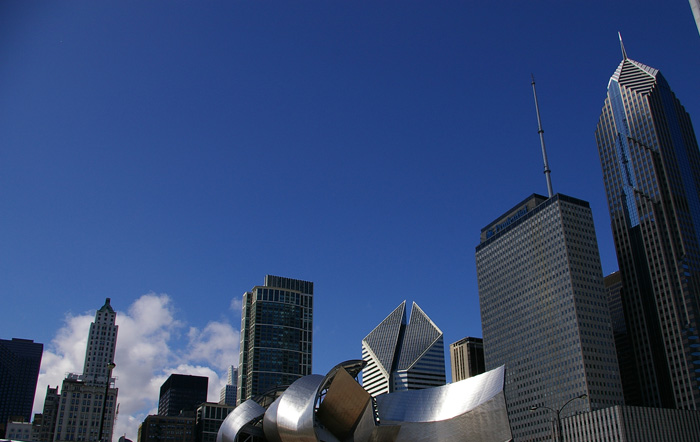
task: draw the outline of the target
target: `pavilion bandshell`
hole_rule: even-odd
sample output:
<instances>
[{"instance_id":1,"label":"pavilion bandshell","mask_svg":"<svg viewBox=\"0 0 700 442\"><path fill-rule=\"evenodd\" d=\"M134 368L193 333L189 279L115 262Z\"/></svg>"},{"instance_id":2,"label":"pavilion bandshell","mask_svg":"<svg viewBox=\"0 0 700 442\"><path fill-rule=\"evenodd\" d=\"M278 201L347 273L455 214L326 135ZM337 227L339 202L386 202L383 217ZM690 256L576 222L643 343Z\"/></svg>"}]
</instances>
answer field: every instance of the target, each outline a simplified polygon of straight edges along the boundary
<instances>
[{"instance_id":1,"label":"pavilion bandshell","mask_svg":"<svg viewBox=\"0 0 700 442\"><path fill-rule=\"evenodd\" d=\"M337 365L325 376L311 375L298 379L278 396L266 409L252 399L245 402L230 413L219 431L217 442L265 441L270 442L413 442L441 441L506 442L512 439L504 393L505 367L500 367L480 375L440 387L383 394L373 399L357 382L356 377L365 362L358 360L351 360Z\"/></svg>"}]
</instances>

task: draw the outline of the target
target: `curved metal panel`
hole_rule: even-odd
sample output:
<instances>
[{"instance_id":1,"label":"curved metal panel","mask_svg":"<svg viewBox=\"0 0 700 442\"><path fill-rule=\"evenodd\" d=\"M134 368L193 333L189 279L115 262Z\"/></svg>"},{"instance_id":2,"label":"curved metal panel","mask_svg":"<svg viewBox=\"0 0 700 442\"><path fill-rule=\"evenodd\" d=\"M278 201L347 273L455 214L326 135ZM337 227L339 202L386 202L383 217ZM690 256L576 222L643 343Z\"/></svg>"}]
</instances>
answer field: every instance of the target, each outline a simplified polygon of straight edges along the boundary
<instances>
[{"instance_id":1,"label":"curved metal panel","mask_svg":"<svg viewBox=\"0 0 700 442\"><path fill-rule=\"evenodd\" d=\"M462 440L467 439L474 442L492 442L507 441L512 438L503 391L505 368L500 367L487 373L445 386L422 390L404 391L376 397L381 426L387 425L400 427L396 442L421 442L446 440Z\"/></svg>"},{"instance_id":2,"label":"curved metal panel","mask_svg":"<svg viewBox=\"0 0 700 442\"><path fill-rule=\"evenodd\" d=\"M277 427L280 440L284 442L318 442L314 427L314 411L317 394L325 378L319 375L308 375L297 380L281 395L277 408Z\"/></svg>"},{"instance_id":3,"label":"curved metal panel","mask_svg":"<svg viewBox=\"0 0 700 442\"><path fill-rule=\"evenodd\" d=\"M376 398L379 417L382 422L388 421L397 422L429 422L445 420L461 415L475 408L491 399L503 390L505 370L503 366L489 372L454 383L428 389L404 391L381 395Z\"/></svg>"},{"instance_id":4,"label":"curved metal panel","mask_svg":"<svg viewBox=\"0 0 700 442\"><path fill-rule=\"evenodd\" d=\"M352 435L353 430L364 413L371 400L370 396L345 369L338 369L317 412L317 418L324 426L340 440L345 440Z\"/></svg>"},{"instance_id":5,"label":"curved metal panel","mask_svg":"<svg viewBox=\"0 0 700 442\"><path fill-rule=\"evenodd\" d=\"M280 401L281 395L270 405L267 411L264 416L263 421L263 429L267 442L283 442L280 438L279 431L277 425L277 416L278 406Z\"/></svg>"},{"instance_id":6,"label":"curved metal panel","mask_svg":"<svg viewBox=\"0 0 700 442\"><path fill-rule=\"evenodd\" d=\"M230 412L222 424L217 435L216 442L235 442L238 435L244 426L259 418L265 414L265 409L253 400L247 400Z\"/></svg>"}]
</instances>

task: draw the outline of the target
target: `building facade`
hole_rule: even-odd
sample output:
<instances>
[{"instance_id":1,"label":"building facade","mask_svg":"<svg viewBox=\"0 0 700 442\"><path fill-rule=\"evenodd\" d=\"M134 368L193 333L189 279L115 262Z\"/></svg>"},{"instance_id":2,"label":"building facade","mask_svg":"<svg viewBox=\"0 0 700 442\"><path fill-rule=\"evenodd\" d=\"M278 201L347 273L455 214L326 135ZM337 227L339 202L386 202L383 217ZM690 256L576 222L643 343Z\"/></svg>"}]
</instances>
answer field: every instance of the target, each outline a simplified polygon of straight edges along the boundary
<instances>
[{"instance_id":1,"label":"building facade","mask_svg":"<svg viewBox=\"0 0 700 442\"><path fill-rule=\"evenodd\" d=\"M117 405L118 390L115 385L115 379L112 375L116 345L118 328L115 324L116 314L107 298L104 305L97 311L89 332L83 374L69 373L62 383L55 424L54 442L112 441L113 426ZM51 389L47 389L47 399L51 393Z\"/></svg>"},{"instance_id":2,"label":"building facade","mask_svg":"<svg viewBox=\"0 0 700 442\"><path fill-rule=\"evenodd\" d=\"M31 340L14 338L10 340L0 339L0 437L5 436L5 426L9 418L21 417L26 422L30 421L44 345Z\"/></svg>"},{"instance_id":3,"label":"building facade","mask_svg":"<svg viewBox=\"0 0 700 442\"><path fill-rule=\"evenodd\" d=\"M362 357L367 364L362 370L362 385L371 396L399 391L423 389L442 385L446 383L443 333L421 309L417 304L413 303L409 321L406 321L406 301L404 301L362 340Z\"/></svg>"},{"instance_id":4,"label":"building facade","mask_svg":"<svg viewBox=\"0 0 700 442\"><path fill-rule=\"evenodd\" d=\"M6 433L5 438L9 440L16 441L24 441L29 442L35 440L34 437L32 425L30 422L20 421L14 421L10 420L7 423Z\"/></svg>"},{"instance_id":5,"label":"building facade","mask_svg":"<svg viewBox=\"0 0 700 442\"><path fill-rule=\"evenodd\" d=\"M515 441L550 440L552 415L546 408L556 410L572 400L561 414L565 415L622 404L622 391L592 214L587 202L560 194L549 197L533 194L481 230L481 242L476 248L476 262L486 369L490 370L503 364L506 368L506 394L509 418Z\"/></svg>"},{"instance_id":6,"label":"building facade","mask_svg":"<svg viewBox=\"0 0 700 442\"><path fill-rule=\"evenodd\" d=\"M485 372L483 339L472 337L466 337L456 342L450 344L451 372L452 382L456 382Z\"/></svg>"},{"instance_id":7,"label":"building facade","mask_svg":"<svg viewBox=\"0 0 700 442\"><path fill-rule=\"evenodd\" d=\"M236 399L238 376L238 369L233 366L229 366L227 373L227 383L222 388L220 392L219 402L220 404L236 406Z\"/></svg>"},{"instance_id":8,"label":"building facade","mask_svg":"<svg viewBox=\"0 0 700 442\"><path fill-rule=\"evenodd\" d=\"M60 396L58 387L53 388L48 385L43 406L41 423L36 434L36 442L53 442L54 435L60 402Z\"/></svg>"},{"instance_id":9,"label":"building facade","mask_svg":"<svg viewBox=\"0 0 700 442\"><path fill-rule=\"evenodd\" d=\"M158 414L161 416L170 416L189 415L193 416L198 406L207 401L208 383L208 377L179 374L171 374L161 387L160 392L158 408Z\"/></svg>"},{"instance_id":10,"label":"building facade","mask_svg":"<svg viewBox=\"0 0 700 442\"><path fill-rule=\"evenodd\" d=\"M138 429L138 442L195 442L195 416L172 416L148 415Z\"/></svg>"},{"instance_id":11,"label":"building facade","mask_svg":"<svg viewBox=\"0 0 700 442\"><path fill-rule=\"evenodd\" d=\"M697 442L700 436L700 411L679 410L629 406L615 406L587 413L583 413L562 419L562 432L566 442Z\"/></svg>"},{"instance_id":12,"label":"building facade","mask_svg":"<svg viewBox=\"0 0 700 442\"><path fill-rule=\"evenodd\" d=\"M223 422L230 412L235 408L235 404L231 405L216 403L204 402L196 409L195 438L195 442L216 442L219 430Z\"/></svg>"},{"instance_id":13,"label":"building facade","mask_svg":"<svg viewBox=\"0 0 700 442\"><path fill-rule=\"evenodd\" d=\"M634 398L632 405L672 408L697 409L700 405L700 379L695 370L700 362L698 325L700 296L700 153L690 118L662 75L658 70L628 58L622 46L623 59L609 81L607 95L595 133L602 169L614 241L622 278L621 299L637 375L629 397Z\"/></svg>"},{"instance_id":14,"label":"building facade","mask_svg":"<svg viewBox=\"0 0 700 442\"><path fill-rule=\"evenodd\" d=\"M241 323L237 402L239 404L274 387L291 384L297 379L310 374L312 369L313 299L313 282L305 281L277 276L267 275L263 286L257 286L243 295Z\"/></svg>"}]
</instances>

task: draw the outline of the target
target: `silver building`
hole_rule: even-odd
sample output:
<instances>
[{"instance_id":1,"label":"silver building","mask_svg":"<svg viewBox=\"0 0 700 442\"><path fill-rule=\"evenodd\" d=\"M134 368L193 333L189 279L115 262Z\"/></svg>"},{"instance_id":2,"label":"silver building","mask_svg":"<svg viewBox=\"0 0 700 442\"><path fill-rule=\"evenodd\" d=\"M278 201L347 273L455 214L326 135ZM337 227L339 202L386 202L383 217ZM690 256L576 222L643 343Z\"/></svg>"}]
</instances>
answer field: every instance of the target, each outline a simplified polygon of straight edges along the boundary
<instances>
[{"instance_id":1,"label":"silver building","mask_svg":"<svg viewBox=\"0 0 700 442\"><path fill-rule=\"evenodd\" d=\"M505 392L514 441L551 440L557 413L566 404L561 416L622 404L623 398L592 213L587 202L560 194L549 197L533 194L481 230L481 243L475 248L486 370L505 365L507 370Z\"/></svg>"},{"instance_id":2,"label":"silver building","mask_svg":"<svg viewBox=\"0 0 700 442\"><path fill-rule=\"evenodd\" d=\"M622 45L622 60L608 82L607 93L595 133L602 169L614 241L622 280L621 299L636 372L634 390L625 396L640 398L631 405L700 410L700 378L696 368L700 366L700 173L700 152L690 117L662 74L656 69L629 58Z\"/></svg>"},{"instance_id":3,"label":"silver building","mask_svg":"<svg viewBox=\"0 0 700 442\"><path fill-rule=\"evenodd\" d=\"M359 385L356 378L366 362L357 360L341 363L324 376L311 375L300 378L287 388L275 389L244 402L230 413L219 430L217 442L320 442L338 442L342 441L365 442L439 442L445 441L506 442L512 437L508 422L505 399L503 394L504 368L500 367L492 371L460 382L433 388L384 394L373 400L369 393Z\"/></svg>"},{"instance_id":4,"label":"silver building","mask_svg":"<svg viewBox=\"0 0 700 442\"><path fill-rule=\"evenodd\" d=\"M312 366L313 300L313 282L305 281L277 276L267 275L263 286L257 286L243 295L241 319L240 349L237 391L237 404L277 386L289 385L299 378L311 374Z\"/></svg>"},{"instance_id":5,"label":"silver building","mask_svg":"<svg viewBox=\"0 0 700 442\"><path fill-rule=\"evenodd\" d=\"M410 320L406 322L406 301L404 301L362 340L362 357L367 364L362 373L362 385L373 396L397 391L427 388L442 385L446 382L443 333L421 309L416 303L412 305Z\"/></svg>"}]
</instances>

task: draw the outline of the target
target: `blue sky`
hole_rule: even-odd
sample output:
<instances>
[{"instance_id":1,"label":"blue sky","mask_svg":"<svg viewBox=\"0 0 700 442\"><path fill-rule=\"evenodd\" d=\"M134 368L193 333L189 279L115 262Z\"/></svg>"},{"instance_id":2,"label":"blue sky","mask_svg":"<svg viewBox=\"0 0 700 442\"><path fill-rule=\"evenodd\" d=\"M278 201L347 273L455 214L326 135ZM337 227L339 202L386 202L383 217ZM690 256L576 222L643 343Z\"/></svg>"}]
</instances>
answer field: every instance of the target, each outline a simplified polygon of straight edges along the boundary
<instances>
[{"instance_id":1,"label":"blue sky","mask_svg":"<svg viewBox=\"0 0 700 442\"><path fill-rule=\"evenodd\" d=\"M589 201L594 212L604 274L617 270L594 133L609 78L622 58L616 34L621 31L629 57L661 70L697 124L700 117L700 38L687 1L538 1L345 2L171 2L3 2L0 6L0 289L3 302L0 338L24 337L46 344L39 397L67 371L81 371L84 344L68 345L85 334L90 318L109 296L121 322L116 364L123 410L117 428L135 440L138 421L152 409L158 397L142 397L129 404L129 386L139 368L124 359L151 360L149 371L137 374L154 391L170 370L181 369L224 376L227 363L237 364L240 295L271 274L315 281L314 372L324 373L339 361L361 357L361 339L403 300L416 301L444 332L446 345L466 336L481 336L474 252L481 228L533 192L546 193L530 76L535 73L554 190ZM153 347L137 355L138 341L146 339Z\"/></svg>"}]
</instances>

